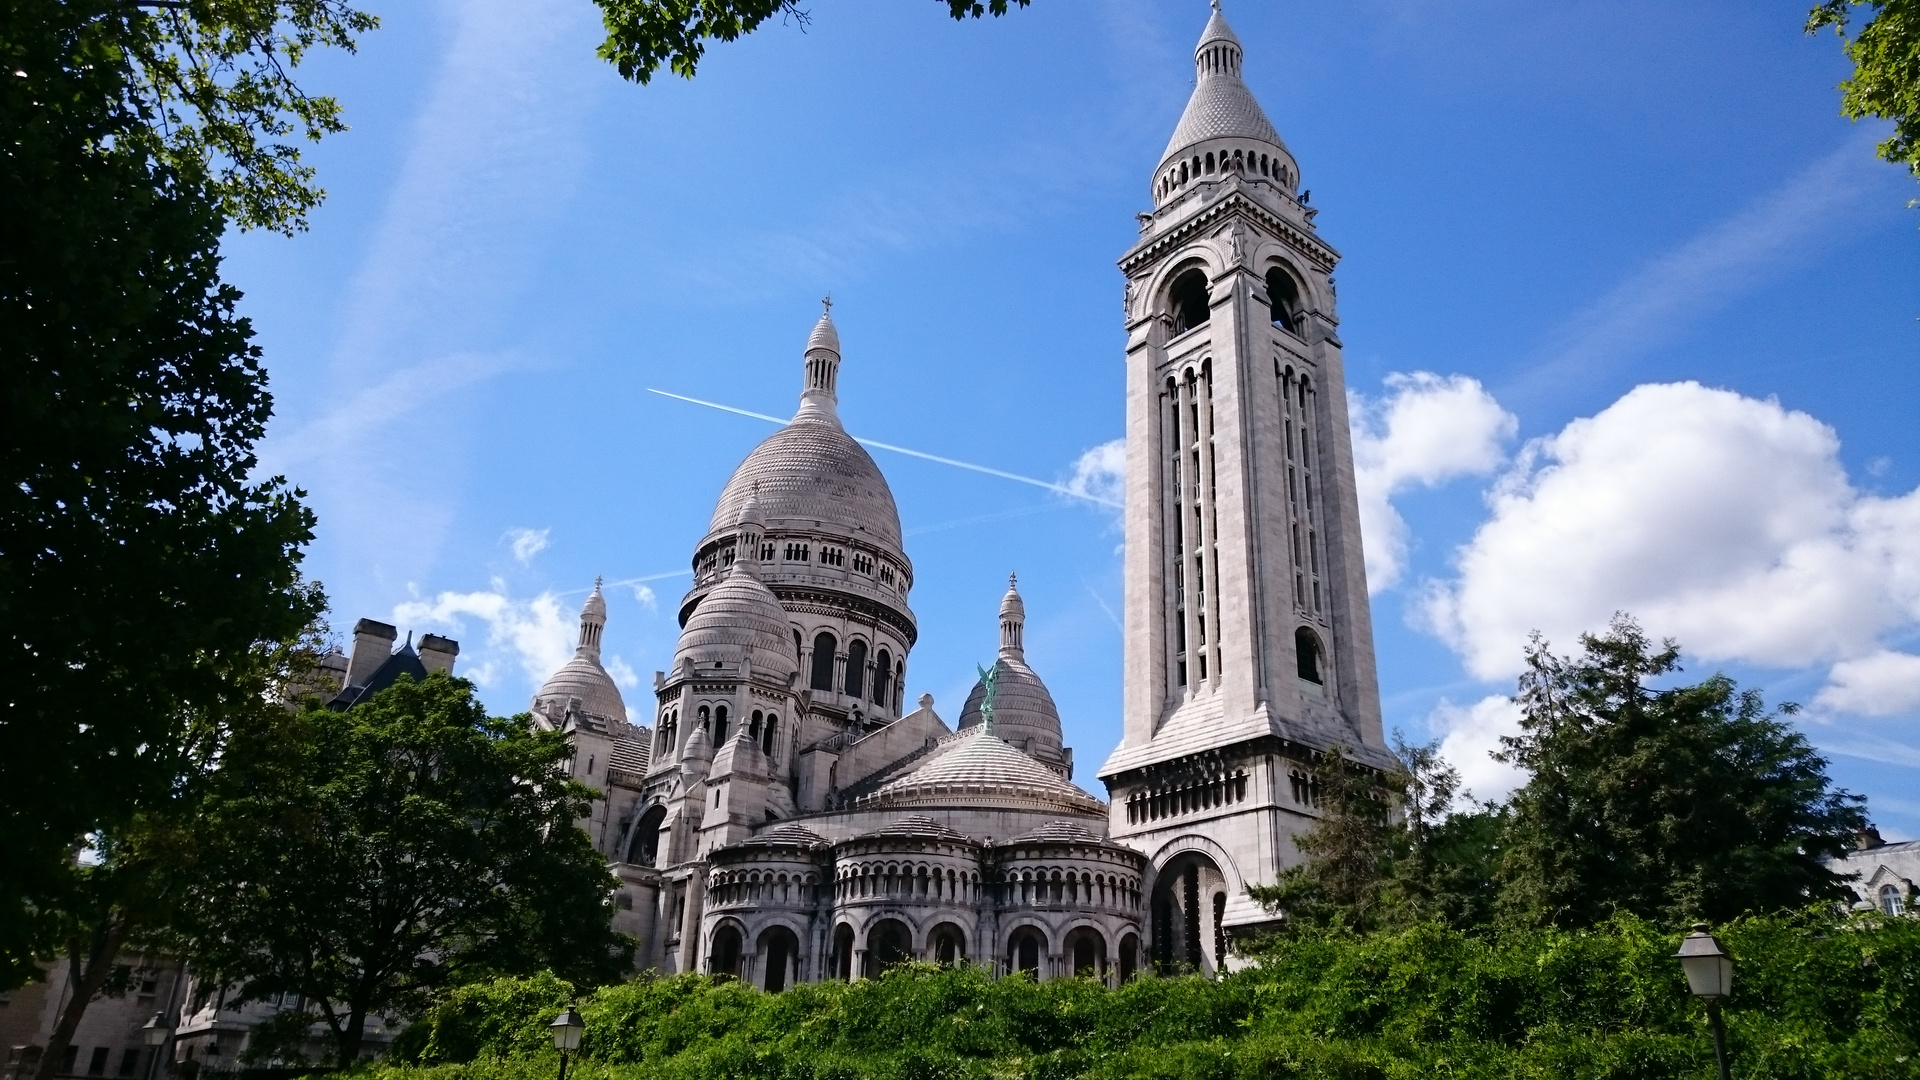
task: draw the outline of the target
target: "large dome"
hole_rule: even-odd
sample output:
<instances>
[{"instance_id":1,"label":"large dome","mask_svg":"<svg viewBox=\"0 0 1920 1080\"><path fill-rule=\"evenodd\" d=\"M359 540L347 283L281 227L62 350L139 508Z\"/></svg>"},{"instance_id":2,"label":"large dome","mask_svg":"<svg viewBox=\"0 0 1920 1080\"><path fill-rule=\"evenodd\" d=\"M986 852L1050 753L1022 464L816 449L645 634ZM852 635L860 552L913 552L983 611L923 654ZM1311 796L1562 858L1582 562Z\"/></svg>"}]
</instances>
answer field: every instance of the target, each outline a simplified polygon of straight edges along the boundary
<instances>
[{"instance_id":1,"label":"large dome","mask_svg":"<svg viewBox=\"0 0 1920 1080\"><path fill-rule=\"evenodd\" d=\"M897 553L902 548L898 511L888 484L870 454L844 431L832 413L803 406L799 414L786 426L761 443L743 461L724 488L711 519L709 536L731 530L748 498L756 493L761 517L770 530L819 525L851 537L864 537Z\"/></svg>"},{"instance_id":2,"label":"large dome","mask_svg":"<svg viewBox=\"0 0 1920 1080\"><path fill-rule=\"evenodd\" d=\"M675 666L690 658L697 668L716 664L736 665L749 659L755 670L788 677L799 670L785 612L769 589L738 562L726 577L705 594L682 631L675 656Z\"/></svg>"}]
</instances>

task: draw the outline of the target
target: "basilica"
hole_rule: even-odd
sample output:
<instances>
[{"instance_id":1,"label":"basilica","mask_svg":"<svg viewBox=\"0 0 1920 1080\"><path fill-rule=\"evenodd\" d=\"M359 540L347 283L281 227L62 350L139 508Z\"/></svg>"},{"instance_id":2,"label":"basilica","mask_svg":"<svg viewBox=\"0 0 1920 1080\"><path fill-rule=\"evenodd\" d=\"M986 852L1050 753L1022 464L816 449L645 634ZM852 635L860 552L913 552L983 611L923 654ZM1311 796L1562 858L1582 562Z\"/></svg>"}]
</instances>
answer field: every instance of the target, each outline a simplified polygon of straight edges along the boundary
<instances>
[{"instance_id":1,"label":"basilica","mask_svg":"<svg viewBox=\"0 0 1920 1080\"><path fill-rule=\"evenodd\" d=\"M1195 51L1196 87L1151 181L1137 241L1122 258L1127 339L1123 740L1098 772L1104 795L1080 787L1053 699L1023 650L1024 603L1013 580L1000 603L1000 653L952 722L904 694L917 625L910 601L915 575L886 476L842 426L835 395L843 360L837 327L824 313L804 344L799 404L791 420L747 455L719 495L707 531L691 554L694 582L679 606L680 641L645 702L627 703L600 661L607 609L597 586L582 609L576 653L534 696L536 722L571 736L575 776L601 793L583 825L619 877L616 926L638 939L638 969L726 973L773 991L804 981L859 978L909 959L1117 982L1142 969L1215 971L1229 963L1232 938L1271 919L1245 892L1300 858L1292 838L1316 817L1312 762L1336 745L1362 764L1387 769L1374 667L1332 276L1338 254L1317 235L1294 159L1241 78L1243 48L1216 5Z\"/></svg>"}]
</instances>

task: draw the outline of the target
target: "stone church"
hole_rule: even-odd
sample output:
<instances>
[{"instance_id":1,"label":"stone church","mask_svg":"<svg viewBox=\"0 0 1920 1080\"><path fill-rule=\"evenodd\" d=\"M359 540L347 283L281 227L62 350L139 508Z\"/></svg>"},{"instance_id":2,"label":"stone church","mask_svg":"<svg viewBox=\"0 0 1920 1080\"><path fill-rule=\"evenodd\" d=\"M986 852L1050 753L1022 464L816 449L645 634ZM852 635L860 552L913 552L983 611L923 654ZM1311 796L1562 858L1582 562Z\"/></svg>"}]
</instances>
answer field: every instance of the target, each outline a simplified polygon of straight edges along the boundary
<instances>
[{"instance_id":1,"label":"stone church","mask_svg":"<svg viewBox=\"0 0 1920 1080\"><path fill-rule=\"evenodd\" d=\"M1311 761L1336 745L1367 765L1387 767L1373 657L1332 275L1338 254L1317 235L1296 162L1241 78L1242 47L1216 5L1195 51L1196 87L1152 180L1136 243L1122 258L1127 333L1123 741L1098 772L1105 800L1078 785L1053 698L1023 652L1024 603L1012 581L1000 605L1000 654L950 725L923 696L910 711L903 692L918 631L910 600L915 575L886 477L836 414L842 352L834 322L823 314L803 348L803 386L793 419L746 456L720 494L706 533L690 556L695 578L678 611L682 632L671 663L632 711L599 660L607 610L597 587L584 605L576 653L535 695L537 721L573 736L575 776L603 793L583 823L620 878L616 926L639 939L638 968L729 973L773 991L801 981L861 977L904 959L983 964L1000 971L1122 980L1144 967L1212 972L1227 964L1230 938L1271 918L1244 893L1299 857L1291 839L1314 818Z\"/></svg>"}]
</instances>

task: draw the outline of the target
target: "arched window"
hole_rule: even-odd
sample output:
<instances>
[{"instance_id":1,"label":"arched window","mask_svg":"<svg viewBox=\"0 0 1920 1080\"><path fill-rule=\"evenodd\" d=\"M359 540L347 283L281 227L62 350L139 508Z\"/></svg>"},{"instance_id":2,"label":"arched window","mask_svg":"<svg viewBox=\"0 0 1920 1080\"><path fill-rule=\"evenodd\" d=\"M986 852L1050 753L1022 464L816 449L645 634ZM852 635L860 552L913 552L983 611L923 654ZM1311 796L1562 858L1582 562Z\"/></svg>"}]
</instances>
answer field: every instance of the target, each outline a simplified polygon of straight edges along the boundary
<instances>
[{"instance_id":1,"label":"arched window","mask_svg":"<svg viewBox=\"0 0 1920 1080\"><path fill-rule=\"evenodd\" d=\"M831 633L823 632L816 635L813 644L812 666L809 684L811 689L829 691L833 690L833 673L837 644L835 637Z\"/></svg>"},{"instance_id":2,"label":"arched window","mask_svg":"<svg viewBox=\"0 0 1920 1080\"><path fill-rule=\"evenodd\" d=\"M1169 299L1174 322L1173 333L1177 335L1207 323L1210 317L1210 306L1206 276L1203 270L1196 268L1183 272L1175 279L1169 291Z\"/></svg>"},{"instance_id":3,"label":"arched window","mask_svg":"<svg viewBox=\"0 0 1920 1080\"><path fill-rule=\"evenodd\" d=\"M867 647L864 641L857 639L849 642L845 681L845 693L850 697L857 699L862 698L865 687L865 671L867 656Z\"/></svg>"},{"instance_id":4,"label":"arched window","mask_svg":"<svg viewBox=\"0 0 1920 1080\"><path fill-rule=\"evenodd\" d=\"M670 710L662 714L659 739L660 755L670 755L677 747L677 710Z\"/></svg>"},{"instance_id":5,"label":"arched window","mask_svg":"<svg viewBox=\"0 0 1920 1080\"><path fill-rule=\"evenodd\" d=\"M716 749L727 741L728 733L728 709L724 704L716 707L714 715L714 722L713 739Z\"/></svg>"},{"instance_id":6,"label":"arched window","mask_svg":"<svg viewBox=\"0 0 1920 1080\"><path fill-rule=\"evenodd\" d=\"M1322 683L1321 664L1322 659L1320 642L1315 634L1304 626L1296 631L1295 637L1298 675L1302 680L1317 684Z\"/></svg>"},{"instance_id":7,"label":"arched window","mask_svg":"<svg viewBox=\"0 0 1920 1080\"><path fill-rule=\"evenodd\" d=\"M913 959L910 932L904 923L894 919L884 919L870 928L867 935L866 964L865 977L874 978L887 968Z\"/></svg>"},{"instance_id":8,"label":"arched window","mask_svg":"<svg viewBox=\"0 0 1920 1080\"><path fill-rule=\"evenodd\" d=\"M739 930L730 924L722 927L715 933L709 953L709 973L716 976L737 977L742 949L742 940Z\"/></svg>"},{"instance_id":9,"label":"arched window","mask_svg":"<svg viewBox=\"0 0 1920 1080\"><path fill-rule=\"evenodd\" d=\"M765 957L763 989L769 992L781 992L788 985L790 970L798 959L799 949L798 940L791 930L781 926L775 926L764 931L760 937L760 948Z\"/></svg>"},{"instance_id":10,"label":"arched window","mask_svg":"<svg viewBox=\"0 0 1920 1080\"><path fill-rule=\"evenodd\" d=\"M1139 940L1136 935L1129 933L1122 937L1119 946L1118 967L1119 981L1126 982L1133 978L1138 969Z\"/></svg>"},{"instance_id":11,"label":"arched window","mask_svg":"<svg viewBox=\"0 0 1920 1080\"><path fill-rule=\"evenodd\" d=\"M1272 323L1289 331L1298 332L1297 316L1300 309L1300 300L1298 288L1292 276L1276 265L1267 272L1266 283L1270 306Z\"/></svg>"},{"instance_id":12,"label":"arched window","mask_svg":"<svg viewBox=\"0 0 1920 1080\"><path fill-rule=\"evenodd\" d=\"M1214 156L1212 152L1207 152L1204 156L1204 172L1211 173L1215 171L1215 167Z\"/></svg>"},{"instance_id":13,"label":"arched window","mask_svg":"<svg viewBox=\"0 0 1920 1080\"><path fill-rule=\"evenodd\" d=\"M952 966L964 960L966 955L964 933L952 923L943 923L930 934L931 944L930 951L935 962L945 966Z\"/></svg>"},{"instance_id":14,"label":"arched window","mask_svg":"<svg viewBox=\"0 0 1920 1080\"><path fill-rule=\"evenodd\" d=\"M833 960L835 973L841 981L851 981L853 972L853 960L855 933L851 926L842 923L836 930L834 936L834 953Z\"/></svg>"},{"instance_id":15,"label":"arched window","mask_svg":"<svg viewBox=\"0 0 1920 1080\"><path fill-rule=\"evenodd\" d=\"M763 716L762 711L755 710L751 713L748 731L749 739L758 742L761 736Z\"/></svg>"},{"instance_id":16,"label":"arched window","mask_svg":"<svg viewBox=\"0 0 1920 1080\"><path fill-rule=\"evenodd\" d=\"M1030 927L1017 930L1010 937L1008 951L1008 967L1011 972L1030 974L1037 980L1040 974L1040 958L1043 948L1043 942L1038 932Z\"/></svg>"},{"instance_id":17,"label":"arched window","mask_svg":"<svg viewBox=\"0 0 1920 1080\"><path fill-rule=\"evenodd\" d=\"M712 736L710 707L703 705L698 708L698 719L702 730L707 731L710 736Z\"/></svg>"},{"instance_id":18,"label":"arched window","mask_svg":"<svg viewBox=\"0 0 1920 1080\"><path fill-rule=\"evenodd\" d=\"M655 805L645 811L634 826L626 861L635 865L654 866L657 860L660 828L667 813L665 805Z\"/></svg>"},{"instance_id":19,"label":"arched window","mask_svg":"<svg viewBox=\"0 0 1920 1080\"><path fill-rule=\"evenodd\" d=\"M1884 914L1891 916L1898 916L1903 914L1905 906L1904 900L1898 887L1892 884L1883 886L1879 891L1880 906Z\"/></svg>"},{"instance_id":20,"label":"arched window","mask_svg":"<svg viewBox=\"0 0 1920 1080\"><path fill-rule=\"evenodd\" d=\"M774 754L778 718L776 714L770 713L766 715L762 732L762 752L770 758Z\"/></svg>"},{"instance_id":21,"label":"arched window","mask_svg":"<svg viewBox=\"0 0 1920 1080\"><path fill-rule=\"evenodd\" d=\"M892 668L892 659L889 651L883 647L878 652L876 658L873 692L873 701L884 708L891 706Z\"/></svg>"}]
</instances>

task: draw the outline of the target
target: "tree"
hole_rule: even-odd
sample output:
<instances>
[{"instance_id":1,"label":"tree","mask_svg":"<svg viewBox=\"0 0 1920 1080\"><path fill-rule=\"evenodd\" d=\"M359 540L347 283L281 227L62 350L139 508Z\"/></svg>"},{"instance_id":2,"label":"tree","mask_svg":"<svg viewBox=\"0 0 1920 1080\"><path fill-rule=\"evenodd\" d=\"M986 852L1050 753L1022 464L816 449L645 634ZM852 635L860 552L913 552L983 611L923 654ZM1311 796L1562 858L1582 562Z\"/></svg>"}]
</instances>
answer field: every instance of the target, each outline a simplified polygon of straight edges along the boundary
<instances>
[{"instance_id":1,"label":"tree","mask_svg":"<svg viewBox=\"0 0 1920 1080\"><path fill-rule=\"evenodd\" d=\"M131 4L11 0L0 38L0 129L8 134L0 166L0 431L0 694L0 986L16 985L68 937L61 906L85 894L75 857L91 836L125 829L141 809L170 799L191 763L187 732L195 716L215 715L258 693L255 666L259 644L290 638L324 606L319 591L302 585L296 569L313 521L283 478L256 478L254 449L272 409L251 327L234 312L240 294L219 280L220 199L193 161L155 156L149 123L127 90L136 75L123 41Z\"/></svg>"},{"instance_id":2,"label":"tree","mask_svg":"<svg viewBox=\"0 0 1920 1080\"><path fill-rule=\"evenodd\" d=\"M1295 842L1307 859L1283 872L1274 886L1253 886L1248 893L1298 928L1337 928L1361 932L1433 920L1464 928L1481 928L1492 922L1494 856L1504 824L1504 809L1491 803L1472 811L1455 811L1460 789L1460 774L1439 755L1436 745L1411 745L1396 736L1394 751L1401 768L1384 774L1352 764L1338 748L1324 757L1314 768L1311 790L1322 814Z\"/></svg>"},{"instance_id":3,"label":"tree","mask_svg":"<svg viewBox=\"0 0 1920 1080\"><path fill-rule=\"evenodd\" d=\"M623 78L646 85L663 66L681 77L692 79L708 41L730 42L750 33L776 14L803 27L811 18L796 0L594 0L601 10L607 35L597 54L615 65ZM1026 7L1032 0L945 0L950 16L956 20L1005 15L1012 6Z\"/></svg>"},{"instance_id":4,"label":"tree","mask_svg":"<svg viewBox=\"0 0 1920 1080\"><path fill-rule=\"evenodd\" d=\"M279 1033L300 1040L313 1016L326 1026L339 1065L358 1060L369 1016L415 1016L437 989L495 975L548 970L583 986L619 977L630 963L632 942L611 930L613 877L575 820L587 813L592 791L566 777L567 741L560 733L535 731L529 716L489 718L467 682L436 673L422 683L406 678L348 711L335 712L313 703L277 726L231 742L197 832L204 837L179 935L200 972L236 988L227 1000L240 1004L282 994L302 996L313 1015L287 1014L299 1030Z\"/></svg>"},{"instance_id":5,"label":"tree","mask_svg":"<svg viewBox=\"0 0 1920 1080\"><path fill-rule=\"evenodd\" d=\"M1288 928L1337 927L1362 932L1379 927L1392 898L1387 895L1397 834L1405 831L1405 823L1392 820L1399 795L1407 789L1405 775L1385 775L1351 761L1341 747L1335 747L1315 763L1310 782L1310 799L1321 813L1314 824L1294 839L1305 860L1282 871L1275 884L1248 886L1248 895L1285 919Z\"/></svg>"},{"instance_id":6,"label":"tree","mask_svg":"<svg viewBox=\"0 0 1920 1080\"><path fill-rule=\"evenodd\" d=\"M234 696L227 712L195 711L182 744L183 768L173 788L157 799L148 799L129 819L93 832L87 859L74 861L55 902L44 906L40 920L59 946L69 974L67 989L34 1080L53 1080L89 1005L101 996L124 994L130 970L119 961L127 952L167 953L174 944L172 930L185 894L185 871L192 866L201 837L195 833L202 803L237 732L269 729L284 717L287 703L310 687L314 664L324 650L325 627L317 622L291 644L258 647L249 670L252 691Z\"/></svg>"},{"instance_id":7,"label":"tree","mask_svg":"<svg viewBox=\"0 0 1920 1080\"><path fill-rule=\"evenodd\" d=\"M1845 41L1844 50L1854 65L1853 75L1842 83L1842 114L1853 120L1874 116L1894 122L1894 134L1878 146L1880 157L1892 163L1903 164L1920 179L1920 0L1824 0L1810 11L1806 29L1809 34L1830 26ZM1844 37L1856 7L1870 7L1873 12L1850 41Z\"/></svg>"},{"instance_id":8,"label":"tree","mask_svg":"<svg viewBox=\"0 0 1920 1080\"><path fill-rule=\"evenodd\" d=\"M1525 768L1530 779L1514 796L1499 872L1502 913L1520 923L1590 926L1620 911L1672 925L1787 909L1844 895L1841 882L1819 859L1846 851L1855 830L1865 824L1862 798L1830 787L1824 759L1780 718L1794 707L1768 712L1760 695L1717 674L1698 684L1656 688L1648 684L1679 670L1680 651L1671 640L1656 649L1635 622L1622 614L1603 635L1582 635L1583 656L1559 658L1535 635L1516 699L1524 713L1519 736L1505 737L1499 758Z\"/></svg>"}]
</instances>

